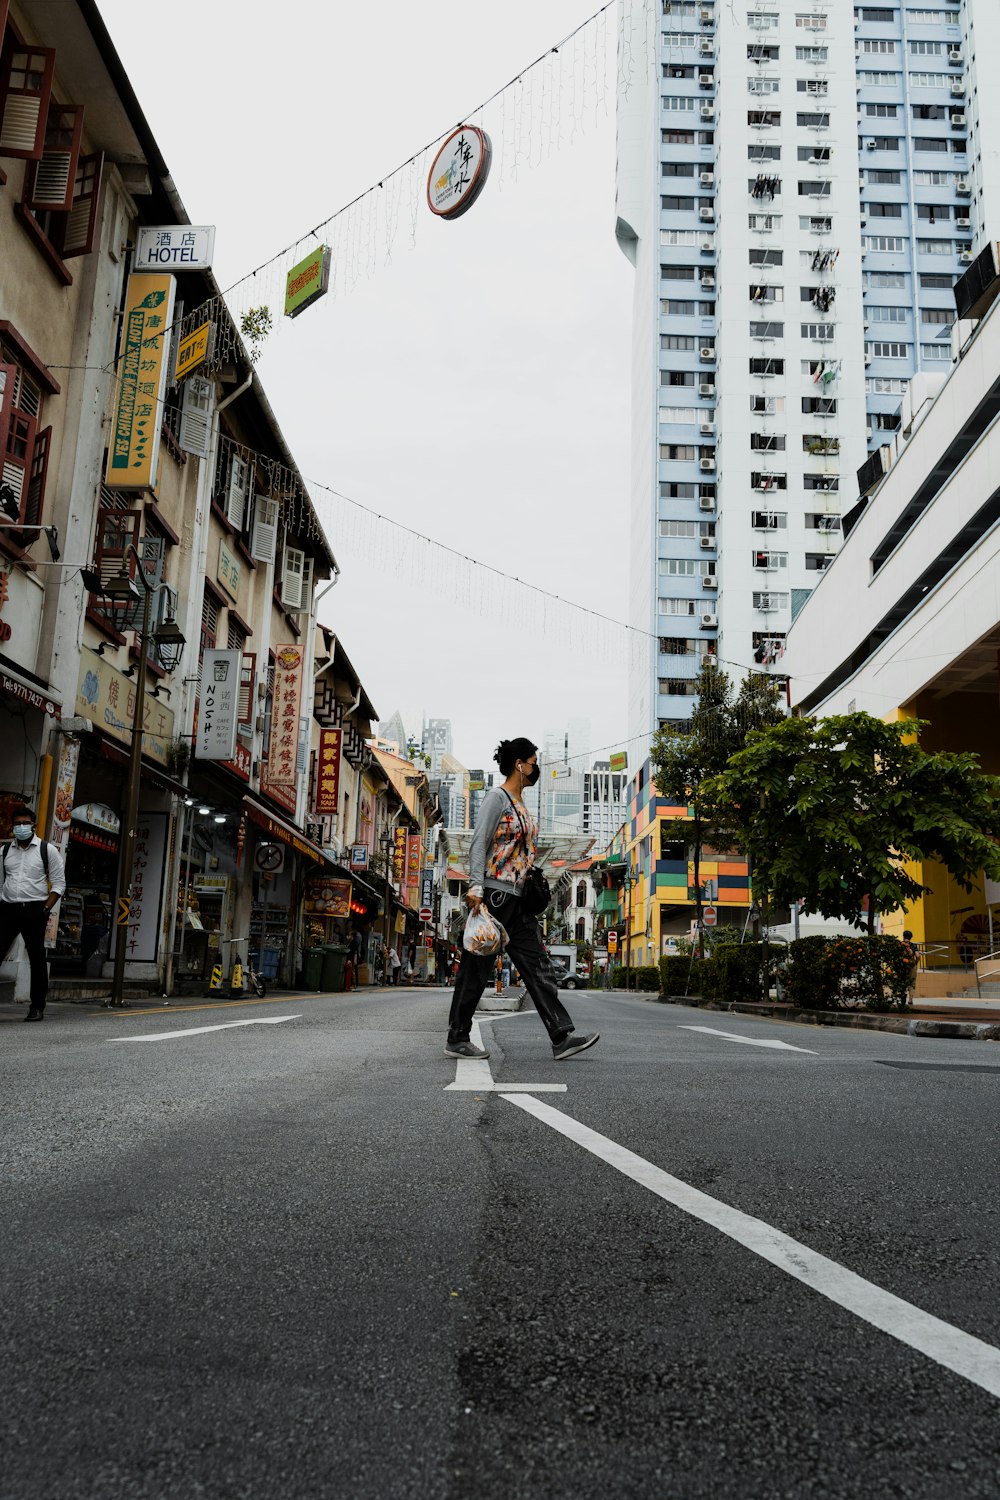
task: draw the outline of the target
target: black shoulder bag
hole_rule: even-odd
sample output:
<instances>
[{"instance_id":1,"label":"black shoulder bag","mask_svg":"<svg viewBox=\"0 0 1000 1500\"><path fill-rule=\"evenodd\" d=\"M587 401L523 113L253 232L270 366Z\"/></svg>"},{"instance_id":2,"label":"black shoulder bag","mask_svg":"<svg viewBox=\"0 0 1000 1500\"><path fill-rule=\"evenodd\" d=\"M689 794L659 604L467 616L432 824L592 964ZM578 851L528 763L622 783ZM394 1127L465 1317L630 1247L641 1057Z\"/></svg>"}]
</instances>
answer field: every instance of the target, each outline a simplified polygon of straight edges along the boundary
<instances>
[{"instance_id":1,"label":"black shoulder bag","mask_svg":"<svg viewBox=\"0 0 1000 1500\"><path fill-rule=\"evenodd\" d=\"M551 902L551 889L541 869L533 865L530 869L521 887L520 898L524 912L530 916L540 916ZM528 833L516 803L504 789L517 818L527 851L528 845Z\"/></svg>"}]
</instances>

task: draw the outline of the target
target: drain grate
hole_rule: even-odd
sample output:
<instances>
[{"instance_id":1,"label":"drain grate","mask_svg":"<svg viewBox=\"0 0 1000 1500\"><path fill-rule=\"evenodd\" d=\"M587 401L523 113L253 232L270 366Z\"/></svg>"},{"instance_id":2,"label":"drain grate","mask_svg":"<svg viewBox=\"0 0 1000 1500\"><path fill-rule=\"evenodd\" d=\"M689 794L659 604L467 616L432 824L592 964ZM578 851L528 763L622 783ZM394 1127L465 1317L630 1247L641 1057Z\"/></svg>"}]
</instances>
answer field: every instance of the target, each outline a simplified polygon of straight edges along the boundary
<instances>
[{"instance_id":1,"label":"drain grate","mask_svg":"<svg viewBox=\"0 0 1000 1500\"><path fill-rule=\"evenodd\" d=\"M966 1073L993 1074L1000 1074L1000 1067L978 1065L974 1064L946 1064L876 1060L878 1065L905 1070L961 1072Z\"/></svg>"}]
</instances>

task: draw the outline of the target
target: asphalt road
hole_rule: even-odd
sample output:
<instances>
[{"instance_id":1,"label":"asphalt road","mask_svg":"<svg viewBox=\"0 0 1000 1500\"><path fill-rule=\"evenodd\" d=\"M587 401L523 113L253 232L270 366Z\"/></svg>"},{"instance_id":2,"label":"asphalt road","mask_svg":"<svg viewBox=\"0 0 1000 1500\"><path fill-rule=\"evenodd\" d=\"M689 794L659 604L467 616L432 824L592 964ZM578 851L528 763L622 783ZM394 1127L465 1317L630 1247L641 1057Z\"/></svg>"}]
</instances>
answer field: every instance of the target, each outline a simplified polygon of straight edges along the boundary
<instances>
[{"instance_id":1,"label":"asphalt road","mask_svg":"<svg viewBox=\"0 0 1000 1500\"><path fill-rule=\"evenodd\" d=\"M580 1029L601 1029L599 1047L556 1065L533 1011L481 1024L492 1059L473 1073L441 1055L449 993L412 990L115 1015L52 1005L45 1024L24 1029L13 1006L0 1012L0 1370L0 1500L466 1500L642 1500L921 1497L995 1500L1000 1492L1000 1221L997 1139L1000 1047L816 1029L583 993L566 998Z\"/></svg>"}]
</instances>

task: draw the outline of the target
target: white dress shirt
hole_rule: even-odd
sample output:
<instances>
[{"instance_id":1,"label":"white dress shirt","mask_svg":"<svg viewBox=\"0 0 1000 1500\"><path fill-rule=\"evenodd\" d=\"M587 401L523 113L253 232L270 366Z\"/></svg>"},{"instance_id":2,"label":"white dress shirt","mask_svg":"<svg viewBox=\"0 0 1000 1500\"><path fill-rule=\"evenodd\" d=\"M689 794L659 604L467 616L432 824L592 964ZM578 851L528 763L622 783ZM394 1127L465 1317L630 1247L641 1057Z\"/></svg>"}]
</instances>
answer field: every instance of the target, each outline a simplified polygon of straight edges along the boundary
<instances>
[{"instance_id":1,"label":"white dress shirt","mask_svg":"<svg viewBox=\"0 0 1000 1500\"><path fill-rule=\"evenodd\" d=\"M12 839L3 860L4 880L0 900L8 902L46 901L50 889L61 897L66 889L64 861L58 849L49 842L48 849L48 880L42 861L39 836L33 835L31 841L22 846Z\"/></svg>"}]
</instances>

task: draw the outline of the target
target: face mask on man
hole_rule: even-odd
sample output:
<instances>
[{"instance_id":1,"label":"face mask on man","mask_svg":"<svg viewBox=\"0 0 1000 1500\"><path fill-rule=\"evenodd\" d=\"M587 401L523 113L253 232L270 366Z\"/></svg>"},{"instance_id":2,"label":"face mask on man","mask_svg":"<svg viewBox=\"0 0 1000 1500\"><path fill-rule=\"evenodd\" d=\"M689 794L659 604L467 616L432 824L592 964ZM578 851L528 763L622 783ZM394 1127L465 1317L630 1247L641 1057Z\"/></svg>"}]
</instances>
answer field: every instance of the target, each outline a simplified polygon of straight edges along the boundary
<instances>
[{"instance_id":1,"label":"face mask on man","mask_svg":"<svg viewBox=\"0 0 1000 1500\"><path fill-rule=\"evenodd\" d=\"M15 839L20 843L26 843L33 837L33 828L31 824L19 823L14 825L13 831Z\"/></svg>"},{"instance_id":2,"label":"face mask on man","mask_svg":"<svg viewBox=\"0 0 1000 1500\"><path fill-rule=\"evenodd\" d=\"M521 772L525 786L532 786L536 784L540 775L540 768L537 763L529 770Z\"/></svg>"}]
</instances>

